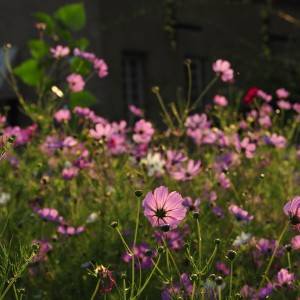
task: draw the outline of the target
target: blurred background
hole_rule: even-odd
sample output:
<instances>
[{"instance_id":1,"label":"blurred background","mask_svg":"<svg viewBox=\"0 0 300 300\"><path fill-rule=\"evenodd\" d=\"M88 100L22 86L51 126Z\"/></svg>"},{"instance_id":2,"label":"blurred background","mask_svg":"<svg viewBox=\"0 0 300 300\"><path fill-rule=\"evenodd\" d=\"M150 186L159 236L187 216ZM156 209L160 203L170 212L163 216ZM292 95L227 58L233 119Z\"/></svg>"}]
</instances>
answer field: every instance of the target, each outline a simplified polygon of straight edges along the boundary
<instances>
[{"instance_id":1,"label":"blurred background","mask_svg":"<svg viewBox=\"0 0 300 300\"><path fill-rule=\"evenodd\" d=\"M159 86L162 94L169 101L185 93L186 83L186 72L183 61L187 58L192 59L192 69L193 97L197 97L211 78L211 63L218 58L223 58L231 61L236 72L236 85L244 90L255 85L271 93L275 88L282 87L292 90L295 95L300 95L300 0L135 0L119 1L83 0L87 14L87 26L83 33L91 42L89 49L106 60L109 66L109 76L102 80L94 79L89 87L97 97L95 108L99 114L113 119L128 118L128 105L133 104L146 110L149 117L153 117L157 114L156 103L150 87ZM51 13L63 5L77 1L55 0L48 1L32 0L0 0L1 25L0 30L0 40L2 44L12 43L11 60L15 66L28 57L26 45L29 38L38 37L33 13L39 11ZM17 100L4 81L0 79L0 106L9 106L11 110L12 122L17 122L18 118ZM0 69L4 73L3 56L0 52Z\"/></svg>"}]
</instances>

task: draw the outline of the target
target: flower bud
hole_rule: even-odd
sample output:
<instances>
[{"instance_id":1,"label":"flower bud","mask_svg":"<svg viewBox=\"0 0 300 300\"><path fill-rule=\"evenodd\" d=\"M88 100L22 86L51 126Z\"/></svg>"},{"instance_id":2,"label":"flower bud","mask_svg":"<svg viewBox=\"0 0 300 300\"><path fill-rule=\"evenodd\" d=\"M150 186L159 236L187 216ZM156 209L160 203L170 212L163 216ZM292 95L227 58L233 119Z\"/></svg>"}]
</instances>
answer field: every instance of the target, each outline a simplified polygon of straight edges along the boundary
<instances>
[{"instance_id":1,"label":"flower bud","mask_svg":"<svg viewBox=\"0 0 300 300\"><path fill-rule=\"evenodd\" d=\"M230 260L231 261L233 261L235 258L237 254L236 251L232 250L229 250L227 253L226 258Z\"/></svg>"},{"instance_id":2,"label":"flower bud","mask_svg":"<svg viewBox=\"0 0 300 300\"><path fill-rule=\"evenodd\" d=\"M141 190L136 190L135 192L135 196L139 198L140 197L144 194L143 193Z\"/></svg>"},{"instance_id":3,"label":"flower bud","mask_svg":"<svg viewBox=\"0 0 300 300\"><path fill-rule=\"evenodd\" d=\"M223 283L223 278L220 276L219 276L215 278L215 281L218 286L222 285Z\"/></svg>"},{"instance_id":4,"label":"flower bud","mask_svg":"<svg viewBox=\"0 0 300 300\"><path fill-rule=\"evenodd\" d=\"M215 244L215 245L219 245L221 242L222 241L218 238L217 238L214 240Z\"/></svg>"},{"instance_id":5,"label":"flower bud","mask_svg":"<svg viewBox=\"0 0 300 300\"><path fill-rule=\"evenodd\" d=\"M109 225L113 228L117 228L118 226L118 222L116 221L114 221Z\"/></svg>"},{"instance_id":6,"label":"flower bud","mask_svg":"<svg viewBox=\"0 0 300 300\"><path fill-rule=\"evenodd\" d=\"M170 225L168 224L164 224L160 226L161 231L166 232L168 232L170 229Z\"/></svg>"}]
</instances>

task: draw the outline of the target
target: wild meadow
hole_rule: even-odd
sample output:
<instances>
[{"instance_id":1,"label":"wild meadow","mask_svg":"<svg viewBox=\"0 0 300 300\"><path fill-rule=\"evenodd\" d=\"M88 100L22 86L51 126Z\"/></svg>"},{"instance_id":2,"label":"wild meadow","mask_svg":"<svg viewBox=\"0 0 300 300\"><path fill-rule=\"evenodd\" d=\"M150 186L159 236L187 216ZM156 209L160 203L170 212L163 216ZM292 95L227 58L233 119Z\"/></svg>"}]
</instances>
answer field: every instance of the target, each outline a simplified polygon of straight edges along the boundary
<instances>
[{"instance_id":1,"label":"wild meadow","mask_svg":"<svg viewBox=\"0 0 300 300\"><path fill-rule=\"evenodd\" d=\"M3 110L0 117L0 299L120 299L124 300L151 299L229 300L238 299L300 299L300 151L299 144L300 105L291 92L280 86L275 91L266 91L261 87L237 87L235 66L224 58L212 61L212 78L206 89L194 100L191 96L191 60L184 61L189 83L183 100L171 102L156 86L151 91L161 107L156 116L164 123L148 119L146 110L132 105L128 107L134 121L110 120L90 108L96 98L88 91L89 81L99 81L109 75L109 67L103 58L88 49L88 40L78 37L77 31L83 27L85 15L82 5L70 4L59 9L52 15L36 13L38 38L28 41L30 57L18 66L12 66L7 58L5 78L18 98L20 108L29 121L28 125L11 127ZM202 104L208 93L213 95L207 105ZM3 46L8 59L11 44ZM22 94L24 84L31 92Z\"/></svg>"}]
</instances>

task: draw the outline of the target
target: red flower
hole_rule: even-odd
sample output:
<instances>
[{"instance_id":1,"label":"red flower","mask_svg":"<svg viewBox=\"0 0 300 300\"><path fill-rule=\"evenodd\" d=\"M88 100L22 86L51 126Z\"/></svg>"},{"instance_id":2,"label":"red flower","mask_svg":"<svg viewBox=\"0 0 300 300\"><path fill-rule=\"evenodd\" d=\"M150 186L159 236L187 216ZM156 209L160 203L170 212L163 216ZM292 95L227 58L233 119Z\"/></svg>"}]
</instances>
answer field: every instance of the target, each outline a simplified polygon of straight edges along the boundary
<instances>
[{"instance_id":1,"label":"red flower","mask_svg":"<svg viewBox=\"0 0 300 300\"><path fill-rule=\"evenodd\" d=\"M257 94L259 90L259 88L255 87L251 87L247 92L245 96L244 97L244 103L247 104L251 104L256 96L257 96Z\"/></svg>"}]
</instances>

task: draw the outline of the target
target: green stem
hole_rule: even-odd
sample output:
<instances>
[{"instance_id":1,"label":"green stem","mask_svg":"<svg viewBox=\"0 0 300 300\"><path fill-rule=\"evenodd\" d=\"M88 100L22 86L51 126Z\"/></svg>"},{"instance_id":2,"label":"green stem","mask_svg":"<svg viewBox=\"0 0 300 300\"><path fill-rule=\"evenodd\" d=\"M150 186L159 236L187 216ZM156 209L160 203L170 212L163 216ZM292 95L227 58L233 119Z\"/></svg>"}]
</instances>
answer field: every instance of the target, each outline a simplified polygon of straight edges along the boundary
<instances>
[{"instance_id":1,"label":"green stem","mask_svg":"<svg viewBox=\"0 0 300 300\"><path fill-rule=\"evenodd\" d=\"M150 274L146 280L141 288L133 299L137 299L141 293L142 293L149 283L152 277L157 269L158 265L159 265L160 259L161 258L160 255L159 256L156 263L153 268Z\"/></svg>"},{"instance_id":2,"label":"green stem","mask_svg":"<svg viewBox=\"0 0 300 300\"><path fill-rule=\"evenodd\" d=\"M222 295L221 286L219 286L217 287L218 295L218 300L222 300Z\"/></svg>"},{"instance_id":3,"label":"green stem","mask_svg":"<svg viewBox=\"0 0 300 300\"><path fill-rule=\"evenodd\" d=\"M94 300L96 296L99 289L101 278L99 278L97 282L96 286L90 299L90 300Z\"/></svg>"},{"instance_id":4,"label":"green stem","mask_svg":"<svg viewBox=\"0 0 300 300\"><path fill-rule=\"evenodd\" d=\"M199 96L195 101L189 110L189 112L190 112L196 108L197 106L201 101L206 94L213 86L217 81L219 77L217 76L215 76L202 92Z\"/></svg>"},{"instance_id":5,"label":"green stem","mask_svg":"<svg viewBox=\"0 0 300 300\"><path fill-rule=\"evenodd\" d=\"M231 300L232 294L232 289L233 273L233 261L231 261L230 264L230 277L229 292L229 300Z\"/></svg>"},{"instance_id":6,"label":"green stem","mask_svg":"<svg viewBox=\"0 0 300 300\"><path fill-rule=\"evenodd\" d=\"M134 293L135 277L135 258L134 254L132 255L131 266L131 285L130 298L132 298ZM138 206L136 220L135 232L134 237L132 253L133 253L134 253L134 249L136 245L136 243L138 232L139 223L140 209L140 204L138 201Z\"/></svg>"},{"instance_id":7,"label":"green stem","mask_svg":"<svg viewBox=\"0 0 300 300\"><path fill-rule=\"evenodd\" d=\"M197 225L198 241L198 259L199 267L201 270L202 260L202 241L201 230L199 221L197 218Z\"/></svg>"},{"instance_id":8,"label":"green stem","mask_svg":"<svg viewBox=\"0 0 300 300\"><path fill-rule=\"evenodd\" d=\"M127 299L126 292L126 281L124 277L123 280L123 299L126 300Z\"/></svg>"},{"instance_id":9,"label":"green stem","mask_svg":"<svg viewBox=\"0 0 300 300\"><path fill-rule=\"evenodd\" d=\"M284 235L288 228L289 224L289 222L287 222L281 233L279 237L275 248L267 266L263 274L262 280L261 281L259 285L259 288L261 288L268 275L270 269L276 254L280 245L282 239Z\"/></svg>"}]
</instances>

